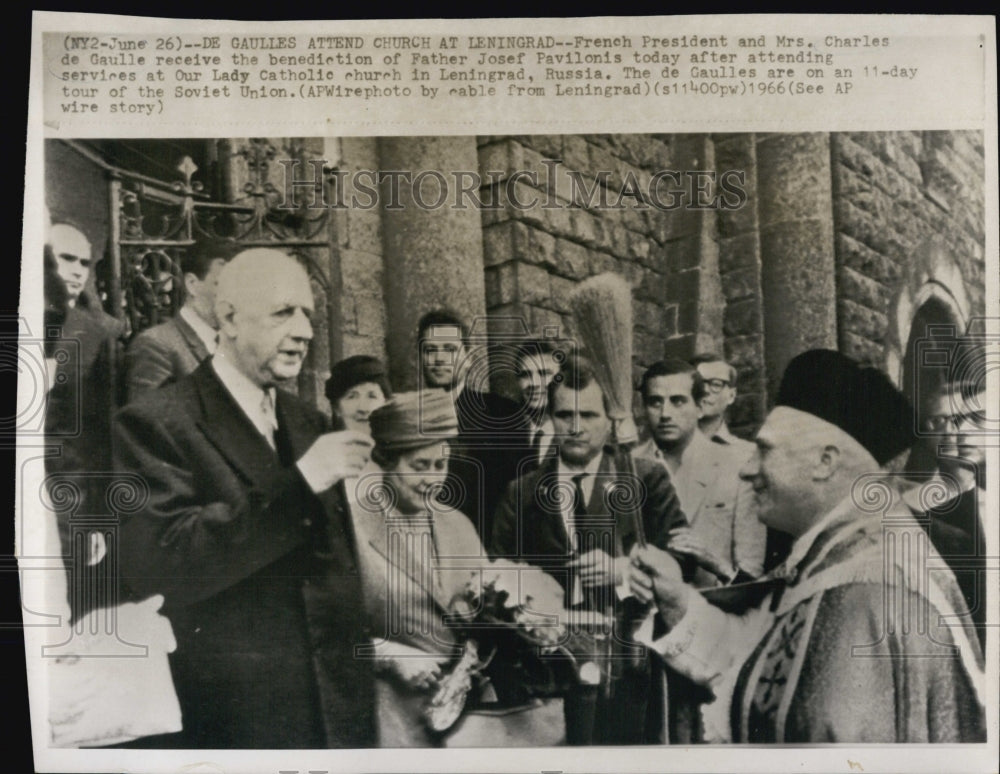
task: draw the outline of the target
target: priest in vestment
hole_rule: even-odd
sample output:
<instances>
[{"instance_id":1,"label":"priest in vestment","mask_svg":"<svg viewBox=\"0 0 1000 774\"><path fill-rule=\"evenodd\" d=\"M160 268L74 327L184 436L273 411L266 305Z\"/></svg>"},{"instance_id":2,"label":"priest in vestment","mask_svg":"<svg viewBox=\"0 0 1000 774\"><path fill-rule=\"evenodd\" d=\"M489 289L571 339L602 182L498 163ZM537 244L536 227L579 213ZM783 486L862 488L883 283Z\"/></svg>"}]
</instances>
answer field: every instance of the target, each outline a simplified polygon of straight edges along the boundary
<instances>
[{"instance_id":1,"label":"priest in vestment","mask_svg":"<svg viewBox=\"0 0 1000 774\"><path fill-rule=\"evenodd\" d=\"M957 583L901 500L884 466L911 446L913 427L912 408L883 374L829 350L811 350L793 359L785 372L775 406L756 437L757 451L740 473L753 484L762 523L791 535L794 541L788 559L760 582L699 593L682 582L680 567L670 555L652 547L632 551L631 587L637 597L656 604L637 634L672 667L708 688L715 699L701 708L707 742L800 743L985 742L985 681L983 653L971 628Z\"/></svg>"}]
</instances>

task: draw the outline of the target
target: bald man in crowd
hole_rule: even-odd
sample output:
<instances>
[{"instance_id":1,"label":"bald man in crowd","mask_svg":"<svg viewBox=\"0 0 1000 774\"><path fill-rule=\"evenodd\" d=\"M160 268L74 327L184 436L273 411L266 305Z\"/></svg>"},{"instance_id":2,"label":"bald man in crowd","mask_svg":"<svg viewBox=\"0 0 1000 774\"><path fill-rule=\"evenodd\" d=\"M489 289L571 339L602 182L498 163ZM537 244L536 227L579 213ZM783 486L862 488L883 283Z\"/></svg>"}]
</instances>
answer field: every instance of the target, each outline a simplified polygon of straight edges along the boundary
<instances>
[{"instance_id":1,"label":"bald man in crowd","mask_svg":"<svg viewBox=\"0 0 1000 774\"><path fill-rule=\"evenodd\" d=\"M985 741L985 680L983 655L971 626L962 620L966 607L953 576L947 572L921 573L927 540L882 469L913 444L913 410L884 374L830 350L812 350L792 359L783 377L775 405L756 437L756 452L740 474L754 485L760 521L793 537L790 555L766 582L740 590L743 600L706 592L704 597L684 582L675 558L654 547L634 551L630 586L638 598L655 604L656 611L636 638L647 643L673 668L709 689L714 699L703 710L706 741L748 743L944 743ZM926 624L913 626L911 614Z\"/></svg>"},{"instance_id":2,"label":"bald man in crowd","mask_svg":"<svg viewBox=\"0 0 1000 774\"><path fill-rule=\"evenodd\" d=\"M105 312L88 288L95 259L90 239L82 230L68 223L54 223L48 231L48 241L56 272L65 291L61 330L50 345L64 355L57 362L46 413L46 436L58 454L47 458L47 472L75 485L83 497L74 514L102 515L107 513L105 493L111 469L111 419L119 404L119 383L116 367L123 344L124 324ZM107 549L101 531L89 530L82 536L72 534L73 511L57 511L57 517L63 552L67 559L69 600L73 618L77 619L95 607L112 606L118 601L108 596L107 569L103 564Z\"/></svg>"},{"instance_id":3,"label":"bald man in crowd","mask_svg":"<svg viewBox=\"0 0 1000 774\"><path fill-rule=\"evenodd\" d=\"M361 747L374 745L373 680L368 663L353 658L353 645L367 641L352 535L328 500L337 481L360 472L370 456L371 438L355 431L328 432L324 416L283 389L299 376L312 336L313 299L307 274L296 260L274 249L249 249L236 256L220 273L215 308L221 328L218 350L189 375L128 405L115 419L117 467L144 477L150 493L142 509L121 527L122 584L138 599L161 593L178 643L170 663L183 717L182 734L145 745L190 748L286 748Z\"/></svg>"}]
</instances>

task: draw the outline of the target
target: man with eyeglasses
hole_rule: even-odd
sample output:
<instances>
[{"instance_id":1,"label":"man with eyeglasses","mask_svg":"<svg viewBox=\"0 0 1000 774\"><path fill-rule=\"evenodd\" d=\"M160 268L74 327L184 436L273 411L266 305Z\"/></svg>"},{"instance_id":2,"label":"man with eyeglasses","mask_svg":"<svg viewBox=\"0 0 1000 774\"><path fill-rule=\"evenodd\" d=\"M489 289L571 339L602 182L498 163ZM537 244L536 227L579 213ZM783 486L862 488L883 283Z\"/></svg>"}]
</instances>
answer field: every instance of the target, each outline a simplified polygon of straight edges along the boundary
<instances>
[{"instance_id":1,"label":"man with eyeglasses","mask_svg":"<svg viewBox=\"0 0 1000 774\"><path fill-rule=\"evenodd\" d=\"M688 361L696 368L704 383L704 395L699 403L701 414L698 424L700 430L714 445L727 448L734 458L738 458L737 468L754 453L754 444L731 434L726 418L729 407L734 403L737 396L737 373L735 368L721 356L715 353L700 353ZM767 533L764 569L769 570L778 565L787 555L791 542L787 535L769 528Z\"/></svg>"},{"instance_id":2,"label":"man with eyeglasses","mask_svg":"<svg viewBox=\"0 0 1000 774\"><path fill-rule=\"evenodd\" d=\"M982 518L985 513L985 442L987 428L985 382L981 374L979 379L971 378L946 381L926 405L926 413L921 422L922 432L937 462L938 476L936 480L951 495L947 501L928 510L925 503L919 503L921 490L931 492L926 486L913 489L906 499L916 514L938 552L952 570L966 602L980 642L985 646L986 573L985 527Z\"/></svg>"},{"instance_id":3,"label":"man with eyeglasses","mask_svg":"<svg viewBox=\"0 0 1000 774\"><path fill-rule=\"evenodd\" d=\"M696 368L702 379L705 386L705 393L700 403L702 414L698 423L699 428L713 443L738 447L744 450L747 457L753 452L753 445L749 442L734 436L729 430L726 420L726 413L737 397L736 381L737 377L735 368L719 355L712 353L703 353L695 356L689 362Z\"/></svg>"}]
</instances>

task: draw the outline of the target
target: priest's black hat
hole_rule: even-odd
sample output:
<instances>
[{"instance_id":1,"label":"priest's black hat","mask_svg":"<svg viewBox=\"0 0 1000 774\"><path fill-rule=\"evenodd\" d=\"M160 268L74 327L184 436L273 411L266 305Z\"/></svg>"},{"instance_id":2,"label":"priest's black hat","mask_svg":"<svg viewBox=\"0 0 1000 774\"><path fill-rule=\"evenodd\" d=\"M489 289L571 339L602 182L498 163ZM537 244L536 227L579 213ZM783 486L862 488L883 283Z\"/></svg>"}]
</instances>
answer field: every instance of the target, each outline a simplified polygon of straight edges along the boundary
<instances>
[{"instance_id":1,"label":"priest's black hat","mask_svg":"<svg viewBox=\"0 0 1000 774\"><path fill-rule=\"evenodd\" d=\"M775 405L788 407L807 412L841 428L866 448L881 466L912 445L915 440L915 416L911 404L882 371L872 367L863 367L850 358L834 350L814 349L803 353L792 359L784 372Z\"/></svg>"}]
</instances>

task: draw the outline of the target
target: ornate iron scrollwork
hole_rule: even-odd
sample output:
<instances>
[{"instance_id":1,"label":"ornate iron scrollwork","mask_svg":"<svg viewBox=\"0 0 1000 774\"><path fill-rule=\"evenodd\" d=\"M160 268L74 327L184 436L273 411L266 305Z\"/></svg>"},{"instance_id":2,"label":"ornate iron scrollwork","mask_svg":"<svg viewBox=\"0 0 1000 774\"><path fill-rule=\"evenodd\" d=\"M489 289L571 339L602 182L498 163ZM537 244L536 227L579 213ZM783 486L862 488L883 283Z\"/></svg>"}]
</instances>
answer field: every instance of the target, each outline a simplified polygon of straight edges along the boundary
<instances>
[{"instance_id":1,"label":"ornate iron scrollwork","mask_svg":"<svg viewBox=\"0 0 1000 774\"><path fill-rule=\"evenodd\" d=\"M202 182L194 179L200 167L187 155L175 166L180 180L160 181L122 170L114 170L113 178L119 181L116 200L118 230L114 236L120 256L122 302L133 331L140 331L176 314L184 300L180 260L185 251L199 239L225 240L248 246L271 246L297 254L308 266L310 273L323 287L329 287L324 273L308 254L308 248L328 248L327 225L330 211L303 206L286 208L286 190L275 183L278 157L302 158L306 151L302 144L292 140L279 149L267 138L251 138L239 147L222 154L228 172L244 178L225 202L212 201ZM235 169L232 163L242 161Z\"/></svg>"}]
</instances>

